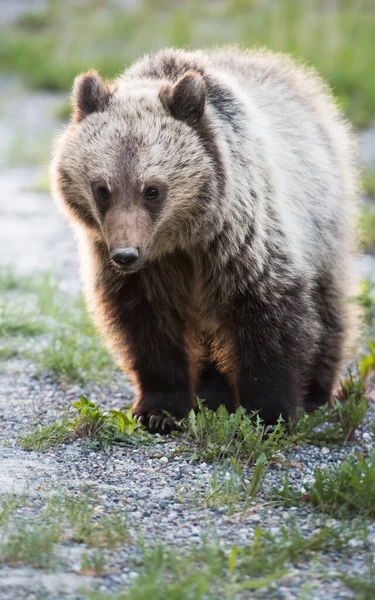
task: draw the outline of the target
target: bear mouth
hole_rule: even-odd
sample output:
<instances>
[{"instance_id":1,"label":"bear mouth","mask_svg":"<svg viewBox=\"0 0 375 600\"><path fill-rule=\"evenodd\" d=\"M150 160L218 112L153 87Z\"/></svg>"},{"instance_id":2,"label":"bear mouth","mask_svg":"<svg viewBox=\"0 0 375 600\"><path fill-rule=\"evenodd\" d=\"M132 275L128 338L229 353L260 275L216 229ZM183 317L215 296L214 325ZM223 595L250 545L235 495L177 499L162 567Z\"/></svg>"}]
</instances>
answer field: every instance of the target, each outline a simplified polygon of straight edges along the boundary
<instances>
[{"instance_id":1,"label":"bear mouth","mask_svg":"<svg viewBox=\"0 0 375 600\"><path fill-rule=\"evenodd\" d=\"M118 274L123 275L132 274L136 273L146 267L147 265L146 261L140 261L135 265L131 267L124 267L126 266L121 267L113 261L111 261L111 263L114 269Z\"/></svg>"}]
</instances>

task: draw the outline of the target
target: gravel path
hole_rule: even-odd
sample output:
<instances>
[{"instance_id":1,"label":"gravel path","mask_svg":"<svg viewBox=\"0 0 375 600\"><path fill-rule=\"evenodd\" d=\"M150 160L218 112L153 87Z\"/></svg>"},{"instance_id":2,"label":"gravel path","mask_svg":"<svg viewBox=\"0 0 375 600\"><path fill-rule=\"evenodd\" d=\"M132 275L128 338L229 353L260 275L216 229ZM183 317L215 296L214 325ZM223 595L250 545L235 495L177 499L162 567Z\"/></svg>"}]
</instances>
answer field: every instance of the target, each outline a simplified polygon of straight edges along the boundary
<instances>
[{"instance_id":1,"label":"gravel path","mask_svg":"<svg viewBox=\"0 0 375 600\"><path fill-rule=\"evenodd\" d=\"M2 364L0 374L0 494L25 495L17 514L31 521L39 508L55 493L75 493L90 489L97 499L97 514L119 510L127 516L132 540L141 536L150 544L162 542L180 549L198 545L205 539L226 547L252 543L256 529L260 526L277 536L282 526L292 517L300 530L308 536L322 526L322 517L308 507L287 509L269 504L271 488L282 486L286 466L290 465L290 477L297 489L303 489L304 482L311 481L315 467L338 464L351 453L370 451L374 443L373 431L375 396L371 401L370 409L352 444L335 449L307 446L294 448L280 467L271 467L256 502L247 510L230 515L223 508L215 509L203 508L200 499L212 478L216 466L192 460L193 449L183 440L159 438L156 445L115 449L109 456L102 451L93 451L87 441L81 440L44 453L28 452L19 448L18 437L28 432L32 423L51 424L66 411L82 392L103 407L118 408L131 404L133 393L125 378L119 375L111 386L64 387L55 382L48 374L37 375L33 361L13 359ZM35 119L37 114L49 115L62 98L38 93L25 92L14 82L2 79L0 87L7 90L0 119L2 154L5 158L0 166L0 183L3 191L0 202L0 265L10 265L20 272L54 269L64 288L73 292L79 288L74 240L46 194L37 193L31 189L43 172L38 166L9 166L7 158L18 130L25 129L31 135L50 132L56 125L52 117L37 123ZM85 575L81 568L83 548L76 544L60 543L58 551L65 554L66 568L55 571L24 566L16 567L0 565L0 597L4 600L82 598L81 588L94 586L100 593L117 592L137 578L136 559L140 549L130 542L117 551L106 551L107 574L100 577ZM367 571L366 558L375 551L375 526L372 522L369 529L369 546L365 549L354 537L351 544L353 552L343 558L333 551L328 555L319 554L314 562L301 561L276 585L262 595L261 590L256 597L288 599L303 598L307 590L311 599L337 600L356 597L339 579L340 574L361 575ZM365 136L365 161L374 160L375 130ZM365 257L360 264L363 273L375 279L375 265L373 257ZM16 118L12 111L15 97L24 103L24 110Z\"/></svg>"}]
</instances>

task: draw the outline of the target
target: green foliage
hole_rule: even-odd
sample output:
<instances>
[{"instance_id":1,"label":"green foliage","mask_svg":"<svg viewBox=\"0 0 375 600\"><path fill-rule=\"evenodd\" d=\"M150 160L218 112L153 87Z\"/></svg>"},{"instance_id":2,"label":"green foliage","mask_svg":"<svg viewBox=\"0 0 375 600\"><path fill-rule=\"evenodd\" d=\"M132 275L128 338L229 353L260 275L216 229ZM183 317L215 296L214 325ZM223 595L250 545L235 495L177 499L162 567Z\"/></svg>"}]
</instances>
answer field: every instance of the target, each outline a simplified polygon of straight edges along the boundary
<instances>
[{"instance_id":1,"label":"green foliage","mask_svg":"<svg viewBox=\"0 0 375 600\"><path fill-rule=\"evenodd\" d=\"M62 443L71 441L74 435L71 421L65 419L60 422L56 422L43 427L39 424L26 435L20 439L20 445L26 450L30 450L40 452L55 448Z\"/></svg>"},{"instance_id":2,"label":"green foliage","mask_svg":"<svg viewBox=\"0 0 375 600\"><path fill-rule=\"evenodd\" d=\"M360 292L356 299L359 305L363 309L365 317L366 323L371 330L375 325L375 292L373 283L363 280L360 287Z\"/></svg>"},{"instance_id":3,"label":"green foliage","mask_svg":"<svg viewBox=\"0 0 375 600\"><path fill-rule=\"evenodd\" d=\"M363 181L363 191L370 196L371 196L375 197L375 170L367 170L364 172Z\"/></svg>"},{"instance_id":4,"label":"green foliage","mask_svg":"<svg viewBox=\"0 0 375 600\"><path fill-rule=\"evenodd\" d=\"M187 435L198 445L197 454L205 460L219 460L233 455L236 459L245 457L248 462L254 464L263 454L267 461L276 460L285 431L281 420L265 435L265 426L258 415L249 415L241 406L236 412L229 415L225 407L221 405L216 412L207 409L202 401L198 400L199 413L192 410L189 414L187 422Z\"/></svg>"},{"instance_id":5,"label":"green foliage","mask_svg":"<svg viewBox=\"0 0 375 600\"><path fill-rule=\"evenodd\" d=\"M130 540L127 521L125 517L122 513L118 512L97 516L95 510L96 498L88 494L80 494L77 498L69 495L61 496L56 495L49 501L43 513L44 518L52 522L57 521L64 532L64 539L68 539L75 543L84 544L87 546L114 549L119 547Z\"/></svg>"},{"instance_id":6,"label":"green foliage","mask_svg":"<svg viewBox=\"0 0 375 600\"><path fill-rule=\"evenodd\" d=\"M6 563L10 565L26 564L39 568L49 568L57 566L61 562L57 549L58 543L69 541L79 544L85 544L86 547L116 549L129 543L130 537L127 522L123 514L116 511L101 516L97 514L99 506L95 497L83 492L76 496L54 494L32 520L19 517L11 521L7 518L19 505L22 500L16 500L11 496L4 500L0 515L6 515L0 521L0 563ZM104 568L103 559L103 554L99 551L90 554L91 562L88 566L88 556L82 559L86 566L98 572Z\"/></svg>"},{"instance_id":7,"label":"green foliage","mask_svg":"<svg viewBox=\"0 0 375 600\"><path fill-rule=\"evenodd\" d=\"M144 426L132 417L132 408L126 412L115 410L107 411L81 395L80 399L71 406L75 411L79 411L79 415L71 419L65 417L62 421L53 423L44 427L39 424L32 428L30 432L23 437L18 438L20 444L25 450L44 451L54 448L62 443L67 443L77 438L90 438L91 447L103 449L109 455L112 445L134 445L152 443L156 443L156 438L147 432Z\"/></svg>"},{"instance_id":8,"label":"green foliage","mask_svg":"<svg viewBox=\"0 0 375 600\"><path fill-rule=\"evenodd\" d=\"M292 566L303 562L310 562L315 553L333 550L339 555L346 552L347 542L353 532L349 527L345 530L324 525L309 537L304 536L291 521L279 529L280 533L277 538L262 528L256 529L252 544L243 547L233 546L225 551L217 544L205 544L195 547L186 547L182 553L161 544L155 548L143 547L143 565L138 577L128 590L114 595L104 595L100 592L88 592L84 597L88 600L142 600L147 597L156 600L228 600L239 597L254 597L258 589L271 594L270 584L281 582ZM356 536L361 535L357 529ZM241 591L247 594L242 596Z\"/></svg>"},{"instance_id":9,"label":"green foliage","mask_svg":"<svg viewBox=\"0 0 375 600\"><path fill-rule=\"evenodd\" d=\"M231 513L246 510L256 496L262 485L267 472L267 461L265 454L261 454L256 461L253 471L249 479L244 466L233 458L230 459L230 467L225 463L221 463L215 470L211 480L202 498L199 499L204 506L211 508L226 508L227 512Z\"/></svg>"},{"instance_id":10,"label":"green foliage","mask_svg":"<svg viewBox=\"0 0 375 600\"><path fill-rule=\"evenodd\" d=\"M359 222L359 227L361 243L362 247L365 252L372 253L375 251L375 204L374 203L370 204L364 204L361 209L360 217Z\"/></svg>"},{"instance_id":11,"label":"green foliage","mask_svg":"<svg viewBox=\"0 0 375 600\"><path fill-rule=\"evenodd\" d=\"M372 600L375 596L375 566L374 561L368 570L368 572L359 576L345 576L341 577L343 582L355 595L355 600Z\"/></svg>"},{"instance_id":12,"label":"green foliage","mask_svg":"<svg viewBox=\"0 0 375 600\"><path fill-rule=\"evenodd\" d=\"M61 534L61 529L58 524L26 523L18 523L18 527L14 527L12 531L8 531L1 539L0 544L0 563L6 563L12 565L23 563L28 564L37 568L51 568L55 563L54 548Z\"/></svg>"},{"instance_id":13,"label":"green foliage","mask_svg":"<svg viewBox=\"0 0 375 600\"><path fill-rule=\"evenodd\" d=\"M24 496L18 496L10 494L0 500L0 526L6 523L9 518L16 510L24 500Z\"/></svg>"},{"instance_id":14,"label":"green foliage","mask_svg":"<svg viewBox=\"0 0 375 600\"><path fill-rule=\"evenodd\" d=\"M117 8L105 1L88 0L84 5L72 3L67 12L64 3L50 1L44 10L23 15L14 26L2 29L0 41L0 70L18 72L30 86L52 89L69 89L75 74L93 67L99 70L104 77L113 77L138 56L165 46L204 47L230 43L240 43L247 47L265 45L274 50L287 52L316 67L331 84L349 117L359 126L367 125L374 116L375 96L375 84L372 71L373 34L375 26L375 12L370 0L349 0L333 4L328 11L321 0L281 0L277 2L245 2L241 0L225 0L219 3L204 3L193 0L189 3L145 2L130 11Z\"/></svg>"},{"instance_id":15,"label":"green foliage","mask_svg":"<svg viewBox=\"0 0 375 600\"><path fill-rule=\"evenodd\" d=\"M106 565L105 556L103 550L99 549L95 549L94 551L90 552L83 552L81 559L81 574L86 575L91 575L100 576L106 574Z\"/></svg>"},{"instance_id":16,"label":"green foliage","mask_svg":"<svg viewBox=\"0 0 375 600\"><path fill-rule=\"evenodd\" d=\"M356 515L368 518L373 518L375 514L375 449L366 459L360 455L352 456L340 464L331 468L317 468L314 472L315 483L305 485L306 492L302 494L291 485L287 471L282 488L273 490L273 499L282 503L285 507L297 506L303 502L311 503L322 511L336 517L351 517Z\"/></svg>"},{"instance_id":17,"label":"green foliage","mask_svg":"<svg viewBox=\"0 0 375 600\"><path fill-rule=\"evenodd\" d=\"M17 355L28 357L39 363L40 368L54 373L57 377L67 383L103 382L114 373L115 367L112 359L101 343L86 310L81 296L73 296L60 290L55 279L47 273L24 277L15 275L10 269L5 269L0 272L0 289L3 293L0 303L0 356L4 360ZM30 343L30 336L37 339L37 343Z\"/></svg>"},{"instance_id":18,"label":"green foliage","mask_svg":"<svg viewBox=\"0 0 375 600\"><path fill-rule=\"evenodd\" d=\"M311 486L306 486L307 492L313 505L319 507L322 511L337 515L361 514L372 519L375 515L375 450L366 458L360 456L352 457L331 469L316 469L314 473L315 481Z\"/></svg>"},{"instance_id":19,"label":"green foliage","mask_svg":"<svg viewBox=\"0 0 375 600\"><path fill-rule=\"evenodd\" d=\"M87 399L81 395L79 402L75 403L71 406L80 412L80 416L75 420L73 426L77 437L89 437L108 453L110 452L110 448L112 444L123 445L132 444L153 443L155 438L145 430L145 427L132 417L132 410L131 408L126 412L116 410L106 411Z\"/></svg>"}]
</instances>

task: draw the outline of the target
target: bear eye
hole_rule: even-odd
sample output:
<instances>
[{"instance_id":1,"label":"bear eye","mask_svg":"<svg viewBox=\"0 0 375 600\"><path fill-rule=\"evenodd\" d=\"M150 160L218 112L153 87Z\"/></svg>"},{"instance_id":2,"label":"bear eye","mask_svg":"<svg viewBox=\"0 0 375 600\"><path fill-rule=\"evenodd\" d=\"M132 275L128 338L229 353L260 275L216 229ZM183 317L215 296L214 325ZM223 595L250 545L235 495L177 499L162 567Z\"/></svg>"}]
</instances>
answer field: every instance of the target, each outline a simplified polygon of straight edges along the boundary
<instances>
[{"instance_id":1,"label":"bear eye","mask_svg":"<svg viewBox=\"0 0 375 600\"><path fill-rule=\"evenodd\" d=\"M145 198L149 200L154 200L158 198L159 194L159 189L155 186L151 186L147 187L144 193Z\"/></svg>"},{"instance_id":2,"label":"bear eye","mask_svg":"<svg viewBox=\"0 0 375 600\"><path fill-rule=\"evenodd\" d=\"M108 189L105 185L101 185L96 188L96 195L99 200L108 200L110 196L110 193Z\"/></svg>"}]
</instances>

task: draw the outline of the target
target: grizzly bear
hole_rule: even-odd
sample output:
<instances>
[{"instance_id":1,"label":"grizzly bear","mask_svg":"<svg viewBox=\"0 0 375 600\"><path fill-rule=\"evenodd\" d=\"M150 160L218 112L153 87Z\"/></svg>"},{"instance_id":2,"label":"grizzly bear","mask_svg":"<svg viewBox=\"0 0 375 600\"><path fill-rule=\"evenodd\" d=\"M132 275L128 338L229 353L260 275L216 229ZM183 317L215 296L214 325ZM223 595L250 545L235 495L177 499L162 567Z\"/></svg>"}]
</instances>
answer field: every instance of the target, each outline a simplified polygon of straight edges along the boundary
<instances>
[{"instance_id":1,"label":"grizzly bear","mask_svg":"<svg viewBox=\"0 0 375 600\"><path fill-rule=\"evenodd\" d=\"M141 58L114 82L104 82L94 70L79 76L74 83L72 121L57 144L52 167L52 192L77 234L86 299L93 317L124 370L133 374L138 393L132 413L152 431L167 432L203 398L211 410L223 404L232 412L240 405L249 411L257 411L265 423L275 423L279 417L294 419L300 406L309 412L330 401L348 344L348 334L355 330L350 303L354 283L356 182L355 153L351 133L324 84L315 73L295 64L287 57L263 51L220 50L187 52L171 49Z\"/></svg>"}]
</instances>

